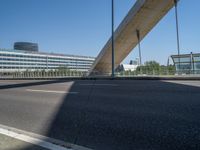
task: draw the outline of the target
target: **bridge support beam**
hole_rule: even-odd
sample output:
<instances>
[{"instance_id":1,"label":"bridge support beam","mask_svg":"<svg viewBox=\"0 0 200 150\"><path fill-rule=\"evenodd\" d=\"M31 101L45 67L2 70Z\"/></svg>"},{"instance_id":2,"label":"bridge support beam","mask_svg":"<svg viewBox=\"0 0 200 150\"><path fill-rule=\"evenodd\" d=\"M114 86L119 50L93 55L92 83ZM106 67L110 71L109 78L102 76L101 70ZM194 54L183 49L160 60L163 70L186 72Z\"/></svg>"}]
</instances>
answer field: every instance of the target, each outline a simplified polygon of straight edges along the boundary
<instances>
[{"instance_id":1,"label":"bridge support beam","mask_svg":"<svg viewBox=\"0 0 200 150\"><path fill-rule=\"evenodd\" d=\"M121 23L114 33L114 41L113 43L115 43L114 47L114 53L113 51L115 57L113 65L115 69L137 45L138 44L138 40L134 33L135 33L138 28L140 31L140 42L167 13L174 5L174 0L138 0L135 4L131 9L125 18ZM112 66L112 62L110 59L112 58L112 37L111 37L101 51L97 57L95 61L90 70L90 75L94 74L105 75L111 74Z\"/></svg>"}]
</instances>

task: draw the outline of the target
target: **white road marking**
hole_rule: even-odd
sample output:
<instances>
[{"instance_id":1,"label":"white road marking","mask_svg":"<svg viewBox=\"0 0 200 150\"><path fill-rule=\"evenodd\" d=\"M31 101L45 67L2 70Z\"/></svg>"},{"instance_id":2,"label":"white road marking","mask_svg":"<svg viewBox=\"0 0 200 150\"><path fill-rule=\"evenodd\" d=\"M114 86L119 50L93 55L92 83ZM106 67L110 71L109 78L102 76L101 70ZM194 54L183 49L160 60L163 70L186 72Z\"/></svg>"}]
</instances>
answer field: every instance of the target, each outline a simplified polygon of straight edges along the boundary
<instances>
[{"instance_id":1,"label":"white road marking","mask_svg":"<svg viewBox=\"0 0 200 150\"><path fill-rule=\"evenodd\" d=\"M81 146L80 146L73 144L67 143L63 141L58 140L50 138L40 135L39 135L25 131L10 127L6 126L0 124L0 134L11 137L12 138L25 142L38 146L51 150L91 150L91 149Z\"/></svg>"},{"instance_id":2,"label":"white road marking","mask_svg":"<svg viewBox=\"0 0 200 150\"><path fill-rule=\"evenodd\" d=\"M92 84L81 84L79 85L86 86L93 86L91 85L98 86L118 86L118 84L94 84L90 83Z\"/></svg>"},{"instance_id":3,"label":"white road marking","mask_svg":"<svg viewBox=\"0 0 200 150\"><path fill-rule=\"evenodd\" d=\"M40 90L30 89L26 89L26 91L31 92L36 92L47 93L51 93L64 94L78 94L78 92L71 92L63 91L59 91L45 90Z\"/></svg>"},{"instance_id":4,"label":"white road marking","mask_svg":"<svg viewBox=\"0 0 200 150\"><path fill-rule=\"evenodd\" d=\"M170 80L172 81L168 80L170 81L164 80L163 81L163 82L170 83L178 84L183 85L196 87L200 87L200 86L199 82L195 81L186 81L188 80L182 81L176 81Z\"/></svg>"},{"instance_id":5,"label":"white road marking","mask_svg":"<svg viewBox=\"0 0 200 150\"><path fill-rule=\"evenodd\" d=\"M26 142L36 145L41 147L46 148L50 150L72 150L70 147L70 149L57 145L54 144L43 140L32 137L26 135L20 134L15 132L0 128L0 133L7 136L20 140Z\"/></svg>"}]
</instances>

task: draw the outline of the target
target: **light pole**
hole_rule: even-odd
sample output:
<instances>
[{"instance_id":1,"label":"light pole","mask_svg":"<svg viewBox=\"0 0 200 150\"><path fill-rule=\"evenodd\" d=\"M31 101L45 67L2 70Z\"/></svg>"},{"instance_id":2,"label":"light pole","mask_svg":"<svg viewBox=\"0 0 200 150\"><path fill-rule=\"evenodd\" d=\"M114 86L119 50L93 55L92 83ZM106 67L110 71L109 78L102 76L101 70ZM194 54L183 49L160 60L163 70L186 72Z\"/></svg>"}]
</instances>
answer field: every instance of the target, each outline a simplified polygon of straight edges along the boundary
<instances>
[{"instance_id":1,"label":"light pole","mask_svg":"<svg viewBox=\"0 0 200 150\"><path fill-rule=\"evenodd\" d=\"M114 54L115 47L114 40L114 0L112 0L112 76L114 79L115 75L115 63L114 65L115 60L113 59L115 59Z\"/></svg>"},{"instance_id":2,"label":"light pole","mask_svg":"<svg viewBox=\"0 0 200 150\"><path fill-rule=\"evenodd\" d=\"M178 68L179 71L178 72L179 75L180 71L179 73L180 69L180 43L179 32L179 28L178 13L178 7L177 9L178 4L178 0L174 0L175 6L175 11L176 25L176 29L177 41L177 45L178 57L178 61L179 65L178 63L179 68L178 66L179 70Z\"/></svg>"},{"instance_id":3,"label":"light pole","mask_svg":"<svg viewBox=\"0 0 200 150\"><path fill-rule=\"evenodd\" d=\"M141 51L140 38L140 32L141 31L137 30L136 29L138 42L139 56L139 61L140 65L139 63L140 67L142 64L142 57L141 59L142 55L141 57Z\"/></svg>"},{"instance_id":4,"label":"light pole","mask_svg":"<svg viewBox=\"0 0 200 150\"><path fill-rule=\"evenodd\" d=\"M178 14L178 10L177 6L178 4L178 0L174 0L175 6L175 11L176 23L176 27L177 41L177 45L178 55L180 55L180 44L179 31L179 27Z\"/></svg>"},{"instance_id":5,"label":"light pole","mask_svg":"<svg viewBox=\"0 0 200 150\"><path fill-rule=\"evenodd\" d=\"M142 64L142 60L141 51L140 38L140 32L137 28L136 32L138 41L139 57L139 62L140 76L142 73L142 67L141 69Z\"/></svg>"}]
</instances>

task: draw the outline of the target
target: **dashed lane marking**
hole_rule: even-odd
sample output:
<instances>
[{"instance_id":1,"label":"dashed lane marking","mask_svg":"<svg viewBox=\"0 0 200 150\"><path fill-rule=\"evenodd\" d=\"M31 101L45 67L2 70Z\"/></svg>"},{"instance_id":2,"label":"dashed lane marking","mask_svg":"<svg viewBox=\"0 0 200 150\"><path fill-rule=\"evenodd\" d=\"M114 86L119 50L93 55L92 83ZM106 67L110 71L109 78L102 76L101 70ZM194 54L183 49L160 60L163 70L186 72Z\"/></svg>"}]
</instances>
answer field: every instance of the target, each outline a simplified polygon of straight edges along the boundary
<instances>
[{"instance_id":1,"label":"dashed lane marking","mask_svg":"<svg viewBox=\"0 0 200 150\"><path fill-rule=\"evenodd\" d=\"M90 83L92 84L81 84L79 85L86 86L118 86L118 84L94 84Z\"/></svg>"},{"instance_id":2,"label":"dashed lane marking","mask_svg":"<svg viewBox=\"0 0 200 150\"><path fill-rule=\"evenodd\" d=\"M35 92L46 93L50 93L63 94L78 94L78 92L71 92L63 91L59 91L45 90L40 90L30 89L26 89L26 91L31 92Z\"/></svg>"}]
</instances>

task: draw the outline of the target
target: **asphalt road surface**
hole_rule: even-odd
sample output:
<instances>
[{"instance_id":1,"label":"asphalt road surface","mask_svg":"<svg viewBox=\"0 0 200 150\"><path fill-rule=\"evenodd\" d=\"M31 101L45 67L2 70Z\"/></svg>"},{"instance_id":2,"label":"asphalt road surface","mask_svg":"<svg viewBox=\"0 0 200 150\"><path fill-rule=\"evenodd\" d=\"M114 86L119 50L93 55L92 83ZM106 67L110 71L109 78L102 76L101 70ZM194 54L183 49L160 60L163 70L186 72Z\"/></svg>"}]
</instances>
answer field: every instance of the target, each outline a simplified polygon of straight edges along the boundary
<instances>
[{"instance_id":1,"label":"asphalt road surface","mask_svg":"<svg viewBox=\"0 0 200 150\"><path fill-rule=\"evenodd\" d=\"M6 81L0 81L0 124L50 137L97 150L186 150L200 149L200 81L174 81L116 80L108 80L62 81ZM24 150L32 149L28 145L22 149Z\"/></svg>"}]
</instances>

